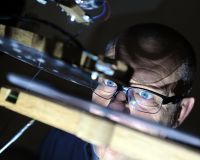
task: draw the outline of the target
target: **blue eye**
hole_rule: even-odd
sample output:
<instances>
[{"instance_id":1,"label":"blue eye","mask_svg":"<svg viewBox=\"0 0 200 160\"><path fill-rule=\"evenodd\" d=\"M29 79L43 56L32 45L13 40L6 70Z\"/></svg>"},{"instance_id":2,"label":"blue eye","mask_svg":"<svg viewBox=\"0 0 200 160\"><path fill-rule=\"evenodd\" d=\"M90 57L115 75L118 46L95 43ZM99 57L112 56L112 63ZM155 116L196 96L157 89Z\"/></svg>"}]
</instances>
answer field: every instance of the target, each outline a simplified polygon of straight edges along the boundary
<instances>
[{"instance_id":1,"label":"blue eye","mask_svg":"<svg viewBox=\"0 0 200 160\"><path fill-rule=\"evenodd\" d=\"M110 80L105 79L104 82L105 85L111 87L116 87L118 85L116 83Z\"/></svg>"},{"instance_id":2,"label":"blue eye","mask_svg":"<svg viewBox=\"0 0 200 160\"><path fill-rule=\"evenodd\" d=\"M141 97L148 100L152 98L153 97L152 93L151 93L147 91L140 91L139 94Z\"/></svg>"}]
</instances>

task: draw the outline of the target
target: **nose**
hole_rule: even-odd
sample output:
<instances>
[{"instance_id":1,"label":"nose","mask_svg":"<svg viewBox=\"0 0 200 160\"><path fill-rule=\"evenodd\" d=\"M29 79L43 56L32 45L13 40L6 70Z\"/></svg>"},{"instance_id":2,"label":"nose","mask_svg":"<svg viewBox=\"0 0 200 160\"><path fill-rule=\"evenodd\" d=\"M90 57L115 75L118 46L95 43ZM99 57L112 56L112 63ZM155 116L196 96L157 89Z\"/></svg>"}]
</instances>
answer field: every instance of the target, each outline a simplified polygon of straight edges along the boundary
<instances>
[{"instance_id":1,"label":"nose","mask_svg":"<svg viewBox=\"0 0 200 160\"><path fill-rule=\"evenodd\" d=\"M115 98L120 99L118 100L123 101L127 103L128 102L127 99L127 94L128 88L126 87L118 86L118 87L114 95L112 96Z\"/></svg>"},{"instance_id":2,"label":"nose","mask_svg":"<svg viewBox=\"0 0 200 160\"><path fill-rule=\"evenodd\" d=\"M117 91L115 94L114 99L118 101L120 101L126 103L126 92L122 91Z\"/></svg>"},{"instance_id":3,"label":"nose","mask_svg":"<svg viewBox=\"0 0 200 160\"><path fill-rule=\"evenodd\" d=\"M127 106L126 97L125 93L122 91L118 91L115 96L115 98L114 96L112 100L109 104L108 107L114 110L129 114L130 114L130 110Z\"/></svg>"}]
</instances>

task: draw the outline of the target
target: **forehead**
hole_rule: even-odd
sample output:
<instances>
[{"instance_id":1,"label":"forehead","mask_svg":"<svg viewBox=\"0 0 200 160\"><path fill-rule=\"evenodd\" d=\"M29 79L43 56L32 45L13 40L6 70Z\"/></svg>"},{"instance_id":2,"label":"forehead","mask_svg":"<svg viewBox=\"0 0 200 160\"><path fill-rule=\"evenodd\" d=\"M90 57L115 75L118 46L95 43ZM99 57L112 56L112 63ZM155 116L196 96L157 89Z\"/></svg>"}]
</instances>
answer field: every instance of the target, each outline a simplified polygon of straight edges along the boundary
<instances>
[{"instance_id":1,"label":"forehead","mask_svg":"<svg viewBox=\"0 0 200 160\"><path fill-rule=\"evenodd\" d=\"M123 61L131 67L134 71L132 77L129 81L131 86L135 85L146 86L158 89L163 89L163 90L167 87L172 90L176 85L179 80L187 78L188 77L187 69L188 71L187 65L183 57L175 51L173 51L167 54L165 54L161 57L156 57L153 59L142 56L139 52L135 51L134 51L130 53L125 49L123 45L121 45L118 49L116 53L116 50L115 43L113 43L107 48L106 55L106 56L113 59L118 58Z\"/></svg>"},{"instance_id":2,"label":"forehead","mask_svg":"<svg viewBox=\"0 0 200 160\"><path fill-rule=\"evenodd\" d=\"M162 94L167 94L170 92L172 92L172 89L177 83L181 78L182 80L183 65L182 65L178 67L173 71L168 73L162 71L162 70L150 68L144 68L146 67L140 68L136 68L135 67L134 72L129 82L131 86L140 86L153 90ZM170 89L171 91L169 91ZM166 92L168 93L165 93Z\"/></svg>"}]
</instances>

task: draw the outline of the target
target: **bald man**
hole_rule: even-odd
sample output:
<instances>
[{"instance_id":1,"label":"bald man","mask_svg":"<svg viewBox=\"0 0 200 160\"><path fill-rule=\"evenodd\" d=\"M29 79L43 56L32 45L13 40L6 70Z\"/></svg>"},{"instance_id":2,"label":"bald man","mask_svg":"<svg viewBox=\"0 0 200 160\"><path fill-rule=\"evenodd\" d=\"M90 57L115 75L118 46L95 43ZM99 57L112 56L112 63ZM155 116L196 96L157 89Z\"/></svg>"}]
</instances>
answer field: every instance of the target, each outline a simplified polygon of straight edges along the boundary
<instances>
[{"instance_id":1,"label":"bald man","mask_svg":"<svg viewBox=\"0 0 200 160\"><path fill-rule=\"evenodd\" d=\"M141 117L148 120L170 127L176 128L182 123L192 110L195 101L194 97L189 96L191 89L195 71L196 70L195 55L193 50L189 42L185 38L172 28L159 24L141 24L130 27L110 43L109 44L106 51L106 56L118 60L122 60L133 69L133 72L131 78L127 80L129 82L127 86L120 86L116 83L107 79L99 79L99 85L94 91L92 98L93 102L112 109L132 115ZM72 136L57 130L58 131L53 131L46 141L46 147L44 147L42 159L54 160L55 159L63 160L68 158L73 159L77 152L84 154L77 159L93 159L102 158L106 155L110 160L125 159L122 155L102 146L96 146L90 145ZM138 129L144 130L146 126L139 126ZM66 142L59 145L59 142L64 142L64 138L68 138ZM84 144L76 146L80 142ZM56 151L60 154L56 156ZM52 153L48 158L48 153ZM79 140L75 143L75 139ZM68 151L67 148L71 148Z\"/></svg>"},{"instance_id":2,"label":"bald man","mask_svg":"<svg viewBox=\"0 0 200 160\"><path fill-rule=\"evenodd\" d=\"M127 64L133 69L132 77L129 80L129 86L118 86L116 83L106 79L100 79L99 84L92 97L93 101L104 106L132 115L138 116L163 125L175 128L179 126L185 119L188 116L194 105L195 99L192 97L188 96L190 92L196 66L194 52L190 44L184 37L174 30L166 26L158 24L142 24L131 27L109 44L106 52L106 56L115 59L123 60ZM146 128L140 125L139 129L144 129ZM105 147L103 152L101 148L100 153L105 153ZM115 156L113 154L113 159L117 158L116 153Z\"/></svg>"}]
</instances>

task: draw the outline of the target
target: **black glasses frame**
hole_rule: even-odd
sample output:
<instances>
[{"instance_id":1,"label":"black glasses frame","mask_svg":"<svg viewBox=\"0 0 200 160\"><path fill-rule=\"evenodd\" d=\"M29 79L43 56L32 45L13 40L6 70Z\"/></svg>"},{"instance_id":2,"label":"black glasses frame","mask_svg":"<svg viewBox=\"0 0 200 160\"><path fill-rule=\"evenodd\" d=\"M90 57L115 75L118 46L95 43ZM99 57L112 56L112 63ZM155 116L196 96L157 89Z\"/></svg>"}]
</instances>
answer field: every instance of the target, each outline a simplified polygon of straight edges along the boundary
<instances>
[{"instance_id":1,"label":"black glasses frame","mask_svg":"<svg viewBox=\"0 0 200 160\"><path fill-rule=\"evenodd\" d=\"M164 105L170 103L176 104L180 102L184 97L182 96L170 96L172 97L165 96L156 92L143 88L139 87L127 87L128 89L127 88L125 95L126 93L126 98L128 101L128 97L127 94L129 90L133 88L147 90L147 91L156 95L162 98L163 99L162 104ZM113 95L115 95L120 91L124 91L123 87L124 88L125 87L119 86L115 94Z\"/></svg>"},{"instance_id":2,"label":"black glasses frame","mask_svg":"<svg viewBox=\"0 0 200 160\"><path fill-rule=\"evenodd\" d=\"M96 91L93 88L92 90L95 94L104 99L109 100L116 96L119 91L121 91L125 92L126 98L127 103L128 101L128 94L127 96L128 90L129 90L133 88L147 90L147 91L152 93L162 98L163 99L162 104L163 105L170 103L176 104L180 102L184 97L182 96L170 96L172 97L165 96L156 92L140 87L128 87L118 86L118 88L116 92L109 98L106 98L94 92ZM127 90L126 90L123 88L127 88Z\"/></svg>"}]
</instances>

